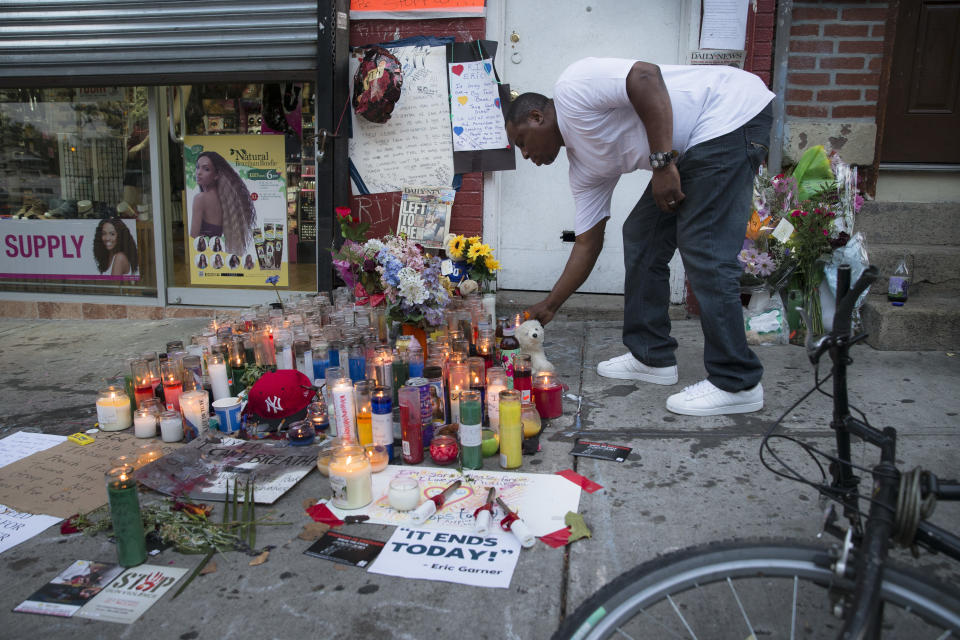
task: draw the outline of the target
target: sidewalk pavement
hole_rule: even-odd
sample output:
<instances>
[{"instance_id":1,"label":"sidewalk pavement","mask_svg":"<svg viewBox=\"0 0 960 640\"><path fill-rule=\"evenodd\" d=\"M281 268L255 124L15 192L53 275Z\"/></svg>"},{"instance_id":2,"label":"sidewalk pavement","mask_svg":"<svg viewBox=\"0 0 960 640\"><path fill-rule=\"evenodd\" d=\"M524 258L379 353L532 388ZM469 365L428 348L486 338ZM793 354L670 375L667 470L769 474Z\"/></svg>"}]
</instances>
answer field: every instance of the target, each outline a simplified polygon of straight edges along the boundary
<instances>
[{"instance_id":1,"label":"sidewalk pavement","mask_svg":"<svg viewBox=\"0 0 960 640\"><path fill-rule=\"evenodd\" d=\"M686 417L665 410L665 397L703 378L702 337L697 319L674 321L674 335L679 339L679 385L666 387L600 378L595 364L623 352L619 321L560 317L547 327L545 350L574 394L583 394L582 423L586 439L630 446L634 450L623 464L569 456L575 403L565 401L565 416L546 427L539 455L525 458L521 472L550 473L570 468L605 487L594 494L582 493L579 509L594 536L555 550L541 543L522 552L509 589L488 589L376 575L302 555L308 543L295 538L307 518L300 507L304 499L328 495L327 479L313 472L273 506L278 517L296 524L259 531L258 544L277 545L266 564L251 568L245 555L230 553L217 557L218 572L196 578L179 599L163 598L132 626L14 613L10 610L76 559L114 561L116 551L103 535L62 537L56 527L0 555L0 637L119 638L133 635L180 639L350 637L548 639L563 616L620 573L663 552L715 540L752 537L790 537L813 543L823 513L813 489L779 478L762 466L757 455L762 433L813 385L813 372L799 346L756 347L764 366L765 409L758 413L726 417ZM122 369L125 357L162 348L167 340L188 337L206 322L170 319L159 321L0 321L0 438L23 428L64 435L92 427L97 387ZM895 426L900 434L898 457L904 470L921 465L945 477L956 477L960 459L958 432L960 358L945 352L878 352L863 344L855 348L849 377L850 397L876 427ZM780 430L831 451L830 399L815 394L785 419ZM940 556L923 555L917 562L900 552L899 556L953 584L960 584L960 565ZM960 504L939 504L933 522L960 531ZM808 475L816 473L803 452L785 442L776 447L784 458ZM391 527L360 524L341 527L345 533L386 541ZM192 568L200 559L167 551L150 561ZM867 466L876 460L875 450L854 444L855 459ZM487 458L486 468L496 469L496 458Z\"/></svg>"}]
</instances>

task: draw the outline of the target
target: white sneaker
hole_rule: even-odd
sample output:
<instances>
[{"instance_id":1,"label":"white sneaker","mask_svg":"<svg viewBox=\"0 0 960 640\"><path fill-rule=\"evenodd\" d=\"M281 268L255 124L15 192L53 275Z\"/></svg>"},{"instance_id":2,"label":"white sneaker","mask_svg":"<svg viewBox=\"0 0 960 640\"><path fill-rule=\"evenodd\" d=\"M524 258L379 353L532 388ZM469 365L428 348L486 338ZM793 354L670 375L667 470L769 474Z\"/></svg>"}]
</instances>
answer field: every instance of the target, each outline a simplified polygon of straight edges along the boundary
<instances>
[{"instance_id":1,"label":"white sneaker","mask_svg":"<svg viewBox=\"0 0 960 640\"><path fill-rule=\"evenodd\" d=\"M597 366L597 373L601 376L609 378L635 380L662 385L672 385L677 383L678 379L677 366L659 367L650 367L637 360L630 352L623 355L601 362Z\"/></svg>"},{"instance_id":2,"label":"white sneaker","mask_svg":"<svg viewBox=\"0 0 960 640\"><path fill-rule=\"evenodd\" d=\"M665 408L674 413L695 416L708 416L755 412L763 409L763 390L760 382L752 388L738 392L727 392L718 388L707 380L703 380L691 386L686 387L683 391L668 397Z\"/></svg>"}]
</instances>

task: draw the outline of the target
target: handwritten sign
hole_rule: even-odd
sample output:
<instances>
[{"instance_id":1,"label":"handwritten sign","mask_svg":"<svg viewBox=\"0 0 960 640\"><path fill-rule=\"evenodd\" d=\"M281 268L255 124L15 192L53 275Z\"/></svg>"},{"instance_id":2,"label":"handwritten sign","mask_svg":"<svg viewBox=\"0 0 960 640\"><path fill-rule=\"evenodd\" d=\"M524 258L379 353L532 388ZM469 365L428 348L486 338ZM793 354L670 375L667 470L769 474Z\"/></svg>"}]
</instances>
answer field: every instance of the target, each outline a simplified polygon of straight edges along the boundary
<instances>
[{"instance_id":1,"label":"handwritten sign","mask_svg":"<svg viewBox=\"0 0 960 640\"><path fill-rule=\"evenodd\" d=\"M479 535L456 531L444 531L397 527L371 567L369 572L408 578L414 578L450 582L485 587L508 588L520 553L520 544L513 535Z\"/></svg>"},{"instance_id":2,"label":"handwritten sign","mask_svg":"<svg viewBox=\"0 0 960 640\"><path fill-rule=\"evenodd\" d=\"M471 62L458 62L449 64L449 78L451 90L451 121L454 151L468 151L506 148L509 144L504 128L505 122L495 76L491 59Z\"/></svg>"},{"instance_id":3,"label":"handwritten sign","mask_svg":"<svg viewBox=\"0 0 960 640\"><path fill-rule=\"evenodd\" d=\"M353 135L349 144L350 157L368 191L374 193L399 191L405 186L451 185L453 178L452 148L449 125L449 109L446 74L446 52L443 46L408 46L404 47L387 47L401 62L403 74L403 83L401 95L388 122L380 124L353 115ZM359 59L355 53L350 60L350 77L355 75ZM354 194L361 192L354 183Z\"/></svg>"},{"instance_id":4,"label":"handwritten sign","mask_svg":"<svg viewBox=\"0 0 960 640\"><path fill-rule=\"evenodd\" d=\"M343 511L328 503L329 508L341 519L348 515L368 515L373 523L392 525L413 525L411 512L399 512L390 507L387 495L391 478L403 475L418 479L421 491L421 500L436 495L458 478L464 483L446 502L444 507L426 521L420 528L441 528L454 531L474 531L474 511L484 504L489 487L494 487L501 498L522 517L535 535L545 535L565 526L564 517L568 511L577 512L581 489L570 481L556 475L485 471L467 471L462 474L452 469L411 467L390 465L383 471L373 475L373 502L362 509ZM498 521L505 516L496 506L494 517Z\"/></svg>"},{"instance_id":5,"label":"handwritten sign","mask_svg":"<svg viewBox=\"0 0 960 640\"><path fill-rule=\"evenodd\" d=\"M0 554L5 551L37 535L60 521L60 518L17 511L0 504Z\"/></svg>"},{"instance_id":6,"label":"handwritten sign","mask_svg":"<svg viewBox=\"0 0 960 640\"><path fill-rule=\"evenodd\" d=\"M86 513L107 503L104 475L109 468L111 459L121 455L136 457L138 448L143 444L142 440L124 432L100 432L94 443L83 446L65 442L8 465L0 470L0 502L15 510L66 518L77 513ZM181 445L165 442L161 451L168 453Z\"/></svg>"},{"instance_id":7,"label":"handwritten sign","mask_svg":"<svg viewBox=\"0 0 960 640\"><path fill-rule=\"evenodd\" d=\"M65 436L20 431L12 434L0 440L0 468L40 451L45 450L67 440Z\"/></svg>"}]
</instances>

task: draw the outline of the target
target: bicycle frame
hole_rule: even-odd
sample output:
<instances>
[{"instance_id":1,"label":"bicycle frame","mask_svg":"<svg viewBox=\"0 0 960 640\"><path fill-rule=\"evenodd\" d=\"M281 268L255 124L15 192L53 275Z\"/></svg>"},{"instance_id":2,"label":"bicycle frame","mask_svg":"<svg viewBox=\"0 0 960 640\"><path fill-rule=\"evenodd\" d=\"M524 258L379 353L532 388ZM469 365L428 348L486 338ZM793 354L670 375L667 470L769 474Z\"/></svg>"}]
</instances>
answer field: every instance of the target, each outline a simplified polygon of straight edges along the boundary
<instances>
[{"instance_id":1,"label":"bicycle frame","mask_svg":"<svg viewBox=\"0 0 960 640\"><path fill-rule=\"evenodd\" d=\"M815 363L824 351L828 351L832 361L833 393L833 415L831 426L835 433L839 464L832 465L833 480L830 497L844 504L844 513L860 542L854 565L857 584L841 638L879 638L882 615L880 592L884 564L894 532L898 493L900 489L900 473L896 466L896 430L890 426L879 431L850 415L847 386L847 369L850 347L867 336L852 334L851 314L858 296L878 277L876 267L868 268L854 286L850 287L851 273L850 265L841 265L838 270L837 289L837 306L831 333L814 346L808 336L808 352ZM872 470L874 485L865 529L861 529L860 522L858 479L854 474L851 462L851 435L880 448L880 461ZM932 524L919 522L914 542L934 551L940 551L960 560L960 538ZM960 500L960 483L939 484L933 475L925 490L944 500Z\"/></svg>"}]
</instances>

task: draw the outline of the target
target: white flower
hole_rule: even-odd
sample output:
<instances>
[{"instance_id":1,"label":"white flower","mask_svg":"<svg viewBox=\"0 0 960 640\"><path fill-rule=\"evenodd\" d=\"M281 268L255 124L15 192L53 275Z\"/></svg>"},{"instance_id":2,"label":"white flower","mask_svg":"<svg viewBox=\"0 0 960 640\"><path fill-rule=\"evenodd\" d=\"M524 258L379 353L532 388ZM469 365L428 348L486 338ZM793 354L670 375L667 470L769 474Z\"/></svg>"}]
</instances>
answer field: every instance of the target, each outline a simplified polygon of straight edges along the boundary
<instances>
[{"instance_id":1,"label":"white flower","mask_svg":"<svg viewBox=\"0 0 960 640\"><path fill-rule=\"evenodd\" d=\"M428 299L428 294L421 276L413 269L409 267L404 267L398 272L399 288L399 292L402 297L406 298L409 303L416 304L422 304Z\"/></svg>"},{"instance_id":2,"label":"white flower","mask_svg":"<svg viewBox=\"0 0 960 640\"><path fill-rule=\"evenodd\" d=\"M363 248L364 252L368 257L372 257L378 254L381 249L385 246L381 240L377 239L370 239L364 244Z\"/></svg>"}]
</instances>

